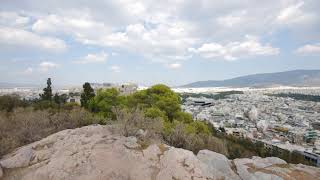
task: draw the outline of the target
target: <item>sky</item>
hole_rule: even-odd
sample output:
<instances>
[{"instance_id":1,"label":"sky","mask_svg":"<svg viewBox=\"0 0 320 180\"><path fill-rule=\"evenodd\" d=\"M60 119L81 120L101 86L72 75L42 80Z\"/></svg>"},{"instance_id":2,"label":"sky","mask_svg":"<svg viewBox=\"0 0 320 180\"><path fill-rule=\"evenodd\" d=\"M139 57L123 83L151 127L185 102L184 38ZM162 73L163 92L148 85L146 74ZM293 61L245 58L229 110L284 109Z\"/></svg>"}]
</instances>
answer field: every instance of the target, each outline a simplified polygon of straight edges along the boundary
<instances>
[{"instance_id":1,"label":"sky","mask_svg":"<svg viewBox=\"0 0 320 180\"><path fill-rule=\"evenodd\" d=\"M180 85L201 80L221 80L251 74L292 70L299 69L320 69L320 0L270 0L266 1L254 0L149 0L1 0L0 11L0 82L43 84L47 78L52 77L53 84L64 85L78 85L84 82L112 82L116 83L131 82L141 85L147 85L162 83L172 86Z\"/></svg>"}]
</instances>

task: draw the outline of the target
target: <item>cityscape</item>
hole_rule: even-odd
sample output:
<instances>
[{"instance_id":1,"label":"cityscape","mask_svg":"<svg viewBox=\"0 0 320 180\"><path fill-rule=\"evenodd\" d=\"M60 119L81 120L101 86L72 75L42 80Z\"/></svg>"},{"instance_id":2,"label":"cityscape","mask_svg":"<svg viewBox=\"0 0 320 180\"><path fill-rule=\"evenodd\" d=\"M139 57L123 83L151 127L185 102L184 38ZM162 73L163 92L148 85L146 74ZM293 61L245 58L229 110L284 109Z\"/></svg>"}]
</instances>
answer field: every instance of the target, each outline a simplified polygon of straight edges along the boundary
<instances>
[{"instance_id":1,"label":"cityscape","mask_svg":"<svg viewBox=\"0 0 320 180\"><path fill-rule=\"evenodd\" d=\"M241 94L233 94L221 99L216 100L204 97L197 98L191 97L186 98L183 107L184 111L191 113L195 119L207 121L214 125L217 128L223 128L228 133L236 136L247 137L253 140L264 142L266 145L275 146L287 150L300 152L319 166L320 160L319 118L320 104L319 102L296 100L291 98L272 96L274 94L284 93L301 94L319 96L320 92L320 88L291 88L287 88L255 89L244 89ZM206 94L214 94L222 89L217 89L212 92L208 88Z\"/></svg>"},{"instance_id":2,"label":"cityscape","mask_svg":"<svg viewBox=\"0 0 320 180\"><path fill-rule=\"evenodd\" d=\"M299 180L316 180L320 178L320 0L167 0L161 1L149 0L0 0L0 180Z\"/></svg>"},{"instance_id":3,"label":"cityscape","mask_svg":"<svg viewBox=\"0 0 320 180\"><path fill-rule=\"evenodd\" d=\"M183 111L192 114L193 120L208 122L221 132L222 128L227 134L242 138L248 138L254 141L264 142L266 147L271 147L275 146L281 149L287 150L291 152L295 151L301 153L309 161L320 167L320 124L319 120L320 114L320 101L313 101L297 100L291 97L279 97L278 94L300 94L315 97L320 97L320 87L285 87L262 88L226 88L222 87L214 88L173 88L174 91L181 94L183 103L182 106ZM20 88L6 88L0 89L0 95L18 95L21 99L31 100L38 99L42 90L39 88ZM132 83L117 84L109 83L90 83L94 90L103 89L116 88L122 94L130 94L147 87L141 87ZM57 89L52 92L59 94L67 94L67 102L74 102L80 104L80 96L82 89L78 87L71 87L73 88ZM214 98L221 93L226 94L224 97Z\"/></svg>"}]
</instances>

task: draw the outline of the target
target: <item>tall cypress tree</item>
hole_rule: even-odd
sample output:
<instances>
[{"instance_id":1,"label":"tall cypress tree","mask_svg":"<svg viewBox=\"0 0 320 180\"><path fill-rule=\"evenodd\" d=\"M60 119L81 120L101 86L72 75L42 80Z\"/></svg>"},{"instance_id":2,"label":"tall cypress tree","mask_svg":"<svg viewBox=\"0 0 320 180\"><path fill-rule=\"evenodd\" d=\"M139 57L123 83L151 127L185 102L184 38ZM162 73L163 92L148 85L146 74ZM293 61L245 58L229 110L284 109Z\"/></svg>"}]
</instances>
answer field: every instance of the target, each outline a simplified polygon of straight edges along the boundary
<instances>
[{"instance_id":1,"label":"tall cypress tree","mask_svg":"<svg viewBox=\"0 0 320 180\"><path fill-rule=\"evenodd\" d=\"M85 84L84 82L83 88L83 92L81 94L81 106L85 108L88 108L88 104L89 100L95 96L94 90L91 86L90 83L86 82Z\"/></svg>"},{"instance_id":2,"label":"tall cypress tree","mask_svg":"<svg viewBox=\"0 0 320 180\"><path fill-rule=\"evenodd\" d=\"M43 89L43 94L39 94L42 101L43 100L52 101L53 94L52 93L52 89L51 84L52 86L51 79L52 78L48 78L47 81L47 87Z\"/></svg>"}]
</instances>

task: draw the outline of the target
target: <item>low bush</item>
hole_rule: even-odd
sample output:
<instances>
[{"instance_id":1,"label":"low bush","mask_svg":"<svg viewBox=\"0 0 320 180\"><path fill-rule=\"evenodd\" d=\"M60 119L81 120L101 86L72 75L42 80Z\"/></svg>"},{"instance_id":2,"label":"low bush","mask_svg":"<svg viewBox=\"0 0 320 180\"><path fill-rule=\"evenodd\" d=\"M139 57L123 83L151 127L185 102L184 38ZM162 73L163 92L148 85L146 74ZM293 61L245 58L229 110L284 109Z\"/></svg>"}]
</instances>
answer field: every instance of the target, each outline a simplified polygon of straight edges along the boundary
<instances>
[{"instance_id":1,"label":"low bush","mask_svg":"<svg viewBox=\"0 0 320 180\"><path fill-rule=\"evenodd\" d=\"M75 108L71 110L59 110L59 111L51 109L43 110L35 110L29 107L30 108L18 108L10 113L2 111L0 113L0 156L11 151L16 148L21 146L41 139L53 133L66 129L74 128L79 127L86 125L98 123L102 121L89 112L83 109L79 108Z\"/></svg>"},{"instance_id":2,"label":"low bush","mask_svg":"<svg viewBox=\"0 0 320 180\"><path fill-rule=\"evenodd\" d=\"M145 116L143 112L139 109L131 110L125 109L121 109L123 110L117 111L115 112L117 119L118 119L116 123L118 126L120 133L125 136L139 136L139 131L144 131L141 133L144 133L143 137L146 139L150 139L157 140L161 139L161 133L163 129L163 119L162 119L158 117L153 118Z\"/></svg>"},{"instance_id":3,"label":"low bush","mask_svg":"<svg viewBox=\"0 0 320 180\"><path fill-rule=\"evenodd\" d=\"M3 111L12 112L15 108L20 107L26 107L28 104L28 102L24 100L21 100L19 96L17 95L2 95L4 96L0 96L0 111Z\"/></svg>"},{"instance_id":4,"label":"low bush","mask_svg":"<svg viewBox=\"0 0 320 180\"><path fill-rule=\"evenodd\" d=\"M165 123L165 128L163 132L163 137L166 142L171 145L176 147L181 148L187 149L192 151L195 153L202 149L206 149L215 150L218 152L226 152L225 148L223 144L219 139L215 138L211 135L211 132L206 124L206 123L199 121L194 121L190 123L186 123L178 121L175 121L171 124Z\"/></svg>"}]
</instances>

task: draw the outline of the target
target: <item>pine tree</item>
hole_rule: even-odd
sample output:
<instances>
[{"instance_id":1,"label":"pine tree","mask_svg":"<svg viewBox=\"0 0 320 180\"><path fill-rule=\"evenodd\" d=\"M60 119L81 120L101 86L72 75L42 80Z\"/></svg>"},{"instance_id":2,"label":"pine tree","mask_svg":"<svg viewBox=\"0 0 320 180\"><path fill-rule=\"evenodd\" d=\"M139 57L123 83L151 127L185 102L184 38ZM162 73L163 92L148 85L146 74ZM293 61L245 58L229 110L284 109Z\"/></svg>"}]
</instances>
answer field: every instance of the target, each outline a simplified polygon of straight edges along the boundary
<instances>
[{"instance_id":1,"label":"pine tree","mask_svg":"<svg viewBox=\"0 0 320 180\"><path fill-rule=\"evenodd\" d=\"M52 93L52 89L51 84L52 86L51 79L52 78L48 78L47 81L47 87L43 89L43 94L40 94L41 101L42 100L52 101L53 94Z\"/></svg>"},{"instance_id":2,"label":"pine tree","mask_svg":"<svg viewBox=\"0 0 320 180\"><path fill-rule=\"evenodd\" d=\"M86 82L85 84L84 82L83 88L83 92L81 94L81 106L85 108L88 108L88 104L89 100L95 96L94 90L93 89L90 84L91 83Z\"/></svg>"}]
</instances>

